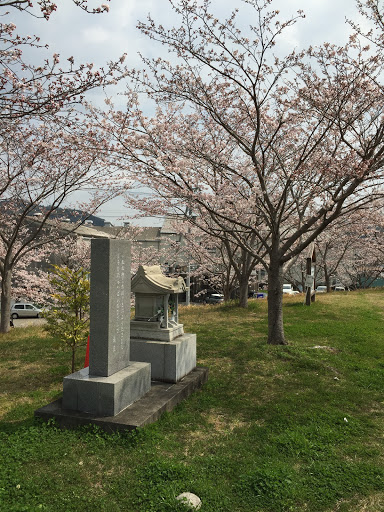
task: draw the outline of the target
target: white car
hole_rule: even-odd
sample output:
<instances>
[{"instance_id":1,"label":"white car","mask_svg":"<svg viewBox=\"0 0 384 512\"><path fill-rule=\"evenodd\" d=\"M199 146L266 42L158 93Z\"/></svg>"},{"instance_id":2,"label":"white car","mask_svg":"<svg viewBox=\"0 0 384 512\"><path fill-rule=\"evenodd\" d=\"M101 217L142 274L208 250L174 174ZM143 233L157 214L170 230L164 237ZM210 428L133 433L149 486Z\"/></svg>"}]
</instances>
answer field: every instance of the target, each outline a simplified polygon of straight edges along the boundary
<instances>
[{"instance_id":1,"label":"white car","mask_svg":"<svg viewBox=\"0 0 384 512\"><path fill-rule=\"evenodd\" d=\"M283 284L283 294L288 294L293 295L297 293L299 293L294 291L292 285L290 284Z\"/></svg>"},{"instance_id":2,"label":"white car","mask_svg":"<svg viewBox=\"0 0 384 512\"><path fill-rule=\"evenodd\" d=\"M30 303L15 303L11 308L11 317L12 319L29 317L34 317L38 318L42 314L42 310L34 305Z\"/></svg>"},{"instance_id":3,"label":"white car","mask_svg":"<svg viewBox=\"0 0 384 512\"><path fill-rule=\"evenodd\" d=\"M327 287L325 286L319 285L321 286L317 286L316 291L315 289L316 293L326 293L327 291Z\"/></svg>"}]
</instances>

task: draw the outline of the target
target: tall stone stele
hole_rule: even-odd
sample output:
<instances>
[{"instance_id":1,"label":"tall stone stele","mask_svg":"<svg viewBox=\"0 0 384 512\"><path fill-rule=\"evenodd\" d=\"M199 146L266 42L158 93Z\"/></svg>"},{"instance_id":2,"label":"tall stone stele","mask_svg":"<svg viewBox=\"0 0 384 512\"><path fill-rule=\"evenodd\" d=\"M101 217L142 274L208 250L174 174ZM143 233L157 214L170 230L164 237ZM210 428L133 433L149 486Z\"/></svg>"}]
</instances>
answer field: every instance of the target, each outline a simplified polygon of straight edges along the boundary
<instances>
[{"instance_id":1,"label":"tall stone stele","mask_svg":"<svg viewBox=\"0 0 384 512\"><path fill-rule=\"evenodd\" d=\"M137 273L132 280L132 290L135 294L135 316L131 324L131 358L136 361L143 361L151 363L152 379L169 382L177 382L193 370L196 366L196 335L184 333L183 325L179 323L178 314L179 295L186 291L186 285L182 277L173 278L165 276L162 272L160 266L140 266Z\"/></svg>"},{"instance_id":2,"label":"tall stone stele","mask_svg":"<svg viewBox=\"0 0 384 512\"><path fill-rule=\"evenodd\" d=\"M114 416L148 392L151 386L151 371L150 364L143 362L132 362L130 356L130 313L131 283L130 266L131 262L130 249L130 242L121 240L93 239L91 243L91 259L90 324L90 335L89 366L64 378L63 387L63 408L92 414L98 416Z\"/></svg>"}]
</instances>

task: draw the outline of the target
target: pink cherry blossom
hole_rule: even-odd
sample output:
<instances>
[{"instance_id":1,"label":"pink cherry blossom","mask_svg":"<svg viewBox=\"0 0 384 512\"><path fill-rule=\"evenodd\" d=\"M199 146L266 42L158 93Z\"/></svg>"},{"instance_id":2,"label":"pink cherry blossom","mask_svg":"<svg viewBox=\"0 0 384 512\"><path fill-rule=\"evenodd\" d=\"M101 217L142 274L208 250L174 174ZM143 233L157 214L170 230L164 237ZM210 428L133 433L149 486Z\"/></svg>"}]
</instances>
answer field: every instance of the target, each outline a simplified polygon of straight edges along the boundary
<instances>
[{"instance_id":1,"label":"pink cherry blossom","mask_svg":"<svg viewBox=\"0 0 384 512\"><path fill-rule=\"evenodd\" d=\"M179 16L180 26L167 27L158 24L150 17L138 26L154 43L164 44L171 56L170 60L143 57L143 72L131 70L132 90L127 92L127 111L108 110L103 126L114 148L114 160L131 178L154 193L144 198L126 197L129 204L145 213L162 215L176 212L185 216L188 222L216 239L216 246L238 247L237 251L227 250L226 257L238 258L243 251L254 265L268 271L268 343L285 344L282 309L282 289L286 268L338 219L359 209L382 195L383 173L383 72L384 60L380 46L376 55L368 51L360 35L341 48L328 42L321 47L295 52L276 58L275 45L286 29L292 26L304 16L301 12L287 20L279 20L278 13L257 2L248 2L241 9L249 9L249 19L256 20L250 35L237 28L238 12L234 11L226 20L215 19L209 9L209 2L198 3L182 2L174 5L175 14ZM157 109L153 115L141 112L136 91L145 92Z\"/></svg>"}]
</instances>

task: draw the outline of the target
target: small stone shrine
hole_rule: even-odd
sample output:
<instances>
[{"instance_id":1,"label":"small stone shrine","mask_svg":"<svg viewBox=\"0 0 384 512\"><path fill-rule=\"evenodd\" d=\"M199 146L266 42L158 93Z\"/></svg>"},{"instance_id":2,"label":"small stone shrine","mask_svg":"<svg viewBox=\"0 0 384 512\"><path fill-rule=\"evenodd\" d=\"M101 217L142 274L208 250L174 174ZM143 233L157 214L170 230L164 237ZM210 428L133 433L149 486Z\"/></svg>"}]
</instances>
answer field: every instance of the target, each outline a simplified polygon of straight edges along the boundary
<instances>
[{"instance_id":1,"label":"small stone shrine","mask_svg":"<svg viewBox=\"0 0 384 512\"><path fill-rule=\"evenodd\" d=\"M162 272L160 266L140 266L136 275L132 280L131 288L135 295L135 316L131 324L131 358L136 361L151 363L152 379L169 382L177 382L196 367L196 335L184 333L183 325L178 323L178 299L180 294L186 291L186 286L182 277L174 278L165 276Z\"/></svg>"},{"instance_id":2,"label":"small stone shrine","mask_svg":"<svg viewBox=\"0 0 384 512\"><path fill-rule=\"evenodd\" d=\"M64 378L62 407L66 409L85 412L100 416L114 416L148 392L151 387L151 371L150 364L143 362L133 362L130 353L130 296L131 289L130 266L130 242L126 241L105 239L101 240L93 239L91 243L91 259L90 322L90 341L89 366Z\"/></svg>"}]
</instances>

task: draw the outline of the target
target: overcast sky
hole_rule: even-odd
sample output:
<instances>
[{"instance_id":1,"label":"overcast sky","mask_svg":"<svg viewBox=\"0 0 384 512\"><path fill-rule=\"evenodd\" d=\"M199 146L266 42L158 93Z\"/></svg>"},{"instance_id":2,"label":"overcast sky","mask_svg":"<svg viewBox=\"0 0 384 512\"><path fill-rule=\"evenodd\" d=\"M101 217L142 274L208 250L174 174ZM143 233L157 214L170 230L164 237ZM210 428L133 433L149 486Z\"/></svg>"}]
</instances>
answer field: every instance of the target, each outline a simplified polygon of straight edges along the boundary
<instances>
[{"instance_id":1,"label":"overcast sky","mask_svg":"<svg viewBox=\"0 0 384 512\"><path fill-rule=\"evenodd\" d=\"M140 67L139 51L146 56L157 56L161 50L136 29L137 20L146 20L147 13L151 13L152 17L166 26L171 25L175 17L167 0L111 0L110 2L93 0L88 1L90 7L96 7L103 3L108 3L110 7L109 13L94 15L88 14L79 9L69 0L57 0L58 8L57 12L53 13L49 21L34 18L26 14L11 10L6 20L15 22L19 35L38 35L43 43L49 43L47 55L59 52L62 62L73 55L77 63L93 62L96 66L103 66L108 60L117 60L122 53L127 53L127 65L131 67ZM295 47L299 49L312 45L319 45L326 41L343 44L347 39L350 29L346 22L346 18L359 20L354 0L273 0L271 8L280 10L282 17L288 17L301 8L306 14L306 19L300 21L286 32L284 42L288 51ZM115 201L101 208L99 216L116 223L116 218L124 214L123 202ZM212 5L219 17L226 17L234 7L241 8L243 4L240 0L213 0ZM104 100L102 91L93 94L93 101L98 103Z\"/></svg>"}]
</instances>

